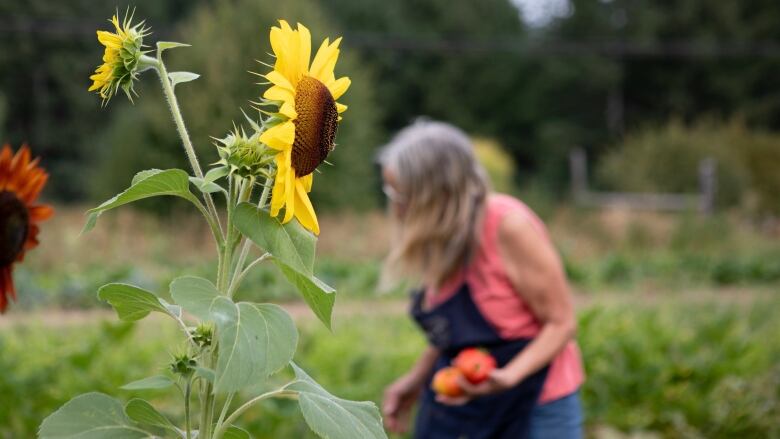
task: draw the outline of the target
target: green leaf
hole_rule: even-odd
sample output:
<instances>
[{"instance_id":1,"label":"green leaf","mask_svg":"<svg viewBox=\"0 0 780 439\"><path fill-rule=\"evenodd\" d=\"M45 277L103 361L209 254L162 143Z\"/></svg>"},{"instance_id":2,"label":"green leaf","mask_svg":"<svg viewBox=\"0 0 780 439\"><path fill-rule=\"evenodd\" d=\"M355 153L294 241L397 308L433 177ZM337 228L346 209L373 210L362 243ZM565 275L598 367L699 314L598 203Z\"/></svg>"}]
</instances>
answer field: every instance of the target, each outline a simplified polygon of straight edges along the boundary
<instances>
[{"instance_id":1,"label":"green leaf","mask_svg":"<svg viewBox=\"0 0 780 439\"><path fill-rule=\"evenodd\" d=\"M180 83L184 83L196 80L201 75L190 72L180 71L182 72L173 72L167 73L173 87Z\"/></svg>"},{"instance_id":2,"label":"green leaf","mask_svg":"<svg viewBox=\"0 0 780 439\"><path fill-rule=\"evenodd\" d=\"M335 290L313 276L313 270L316 242L316 237L305 229L295 220L283 225L275 218L271 217L267 211L258 209L247 203L243 203L236 207L234 223L241 233L273 256L272 260L280 269L288 281L295 286L318 318L330 329L331 325L332 309L335 302Z\"/></svg>"},{"instance_id":3,"label":"green leaf","mask_svg":"<svg viewBox=\"0 0 780 439\"><path fill-rule=\"evenodd\" d=\"M196 375L197 375L206 380L212 383L215 381L215 371L211 369L199 366L195 366L194 368Z\"/></svg>"},{"instance_id":4,"label":"green leaf","mask_svg":"<svg viewBox=\"0 0 780 439\"><path fill-rule=\"evenodd\" d=\"M149 170L138 173L128 189L87 212L89 217L81 233L87 232L93 228L99 215L108 210L142 199L158 196L176 196L184 198L196 204L200 203L189 189L189 176L185 171L178 169L170 169L168 170Z\"/></svg>"},{"instance_id":5,"label":"green leaf","mask_svg":"<svg viewBox=\"0 0 780 439\"><path fill-rule=\"evenodd\" d=\"M291 221L283 225L266 211L260 209L248 203L241 203L236 209L234 222L239 231L279 261L302 274L313 274L313 268L315 256L316 237L304 228L296 221Z\"/></svg>"},{"instance_id":6,"label":"green leaf","mask_svg":"<svg viewBox=\"0 0 780 439\"><path fill-rule=\"evenodd\" d=\"M296 381L288 385L287 389L299 392L298 400L304 417L310 428L319 436L326 439L358 439L387 438L383 428L381 417L378 409L373 402L360 402L345 400L330 394L294 363L291 363L296 376Z\"/></svg>"},{"instance_id":7,"label":"green leaf","mask_svg":"<svg viewBox=\"0 0 780 439\"><path fill-rule=\"evenodd\" d=\"M332 312L335 302L335 290L314 276L307 276L299 273L284 264L276 263L288 281L296 287L301 294L308 305L319 319L329 330L332 329Z\"/></svg>"},{"instance_id":8,"label":"green leaf","mask_svg":"<svg viewBox=\"0 0 780 439\"><path fill-rule=\"evenodd\" d=\"M161 52L168 49L182 47L190 47L190 45L188 44L176 42L161 41L157 41L157 48L159 52Z\"/></svg>"},{"instance_id":9,"label":"green leaf","mask_svg":"<svg viewBox=\"0 0 780 439\"><path fill-rule=\"evenodd\" d=\"M99 289L98 294L99 299L107 302L113 306L121 320L128 321L135 321L144 318L152 311L157 311L165 314L169 314L169 310L164 306L156 295L146 290L131 285L119 283L114 283L105 285Z\"/></svg>"},{"instance_id":10,"label":"green leaf","mask_svg":"<svg viewBox=\"0 0 780 439\"><path fill-rule=\"evenodd\" d=\"M163 428L177 433L180 431L165 416L160 413L148 402L141 399L136 398L129 401L125 407L125 412L129 418L141 424Z\"/></svg>"},{"instance_id":11,"label":"green leaf","mask_svg":"<svg viewBox=\"0 0 780 439\"><path fill-rule=\"evenodd\" d=\"M251 435L246 431L242 429L235 426L230 426L226 431L222 437L224 439L251 439Z\"/></svg>"},{"instance_id":12,"label":"green leaf","mask_svg":"<svg viewBox=\"0 0 780 439\"><path fill-rule=\"evenodd\" d=\"M211 309L212 320L216 321L220 356L217 363L215 385L215 391L220 392L236 391L265 379L288 364L292 360L297 344L298 334L292 319L281 307L271 304L255 304L243 302L237 304L225 297L220 296L214 300Z\"/></svg>"},{"instance_id":13,"label":"green leaf","mask_svg":"<svg viewBox=\"0 0 780 439\"><path fill-rule=\"evenodd\" d=\"M72 399L44 420L39 429L38 434L38 439L126 439L151 438L153 435L135 426L127 416L121 403L110 396L100 393L88 393Z\"/></svg>"},{"instance_id":14,"label":"green leaf","mask_svg":"<svg viewBox=\"0 0 780 439\"><path fill-rule=\"evenodd\" d=\"M184 276L176 279L170 284L170 293L175 302L180 305L183 309L201 320L209 320L210 316L210 309L213 301L219 294L215 286L209 280L192 276Z\"/></svg>"},{"instance_id":15,"label":"green leaf","mask_svg":"<svg viewBox=\"0 0 780 439\"><path fill-rule=\"evenodd\" d=\"M219 179L228 175L229 173L229 168L226 166L219 166L211 169L205 174L204 179L207 182L214 182Z\"/></svg>"},{"instance_id":16,"label":"green leaf","mask_svg":"<svg viewBox=\"0 0 780 439\"><path fill-rule=\"evenodd\" d=\"M149 377L129 383L119 388L126 390L137 390L160 389L166 388L174 385L174 381L168 377L163 375L158 375Z\"/></svg>"},{"instance_id":17,"label":"green leaf","mask_svg":"<svg viewBox=\"0 0 780 439\"><path fill-rule=\"evenodd\" d=\"M189 177L190 182L198 188L201 192L205 193L209 193L222 192L226 194L228 193L224 188L217 184L213 182L209 182L204 179L197 177Z\"/></svg>"},{"instance_id":18,"label":"green leaf","mask_svg":"<svg viewBox=\"0 0 780 439\"><path fill-rule=\"evenodd\" d=\"M146 170L140 171L136 173L131 181L131 186L134 185L140 181L158 173L162 172L162 170L158 169L150 169Z\"/></svg>"}]
</instances>

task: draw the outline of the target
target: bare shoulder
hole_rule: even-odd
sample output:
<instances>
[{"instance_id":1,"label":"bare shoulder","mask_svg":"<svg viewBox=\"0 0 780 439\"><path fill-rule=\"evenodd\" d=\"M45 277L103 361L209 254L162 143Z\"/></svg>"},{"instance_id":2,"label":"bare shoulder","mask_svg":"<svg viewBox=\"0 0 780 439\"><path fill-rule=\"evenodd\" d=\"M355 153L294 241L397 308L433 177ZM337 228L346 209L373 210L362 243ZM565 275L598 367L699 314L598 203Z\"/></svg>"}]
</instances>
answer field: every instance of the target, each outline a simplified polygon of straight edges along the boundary
<instances>
[{"instance_id":1,"label":"bare shoulder","mask_svg":"<svg viewBox=\"0 0 780 439\"><path fill-rule=\"evenodd\" d=\"M518 250L529 247L534 247L541 244L545 241L537 225L529 215L519 211L507 213L501 220L498 227L498 242L500 247L508 249L511 248Z\"/></svg>"}]
</instances>

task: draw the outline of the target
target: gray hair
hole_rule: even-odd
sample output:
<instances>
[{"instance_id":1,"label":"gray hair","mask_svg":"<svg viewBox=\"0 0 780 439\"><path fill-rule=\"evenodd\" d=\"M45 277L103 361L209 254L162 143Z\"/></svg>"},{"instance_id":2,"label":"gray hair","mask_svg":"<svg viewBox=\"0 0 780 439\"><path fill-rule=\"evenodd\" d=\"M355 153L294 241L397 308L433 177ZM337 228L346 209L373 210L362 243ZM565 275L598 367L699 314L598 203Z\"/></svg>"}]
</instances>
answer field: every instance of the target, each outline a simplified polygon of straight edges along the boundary
<instances>
[{"instance_id":1,"label":"gray hair","mask_svg":"<svg viewBox=\"0 0 780 439\"><path fill-rule=\"evenodd\" d=\"M418 120L396 134L389 144L382 148L377 160L381 166L395 175L400 191L404 198L405 211L397 224L397 239L393 240L391 252L387 260L386 269L391 276L402 274L411 275L430 286L438 286L469 261L477 242L476 223L483 210L489 188L485 171L476 159L471 141L463 131L447 123L427 120Z\"/></svg>"}]
</instances>

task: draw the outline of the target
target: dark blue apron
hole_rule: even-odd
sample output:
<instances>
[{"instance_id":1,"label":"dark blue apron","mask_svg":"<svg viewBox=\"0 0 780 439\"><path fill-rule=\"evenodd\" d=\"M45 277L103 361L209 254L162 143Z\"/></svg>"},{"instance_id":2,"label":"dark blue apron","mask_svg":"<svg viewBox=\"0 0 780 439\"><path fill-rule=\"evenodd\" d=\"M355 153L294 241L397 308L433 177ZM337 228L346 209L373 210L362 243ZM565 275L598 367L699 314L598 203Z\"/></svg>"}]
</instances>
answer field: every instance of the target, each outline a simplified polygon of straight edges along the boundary
<instances>
[{"instance_id":1,"label":"dark blue apron","mask_svg":"<svg viewBox=\"0 0 780 439\"><path fill-rule=\"evenodd\" d=\"M413 292L411 315L423 330L430 343L440 350L441 354L428 381L420 402L420 407L416 418L414 439L522 439L528 437L530 414L538 399L547 374L547 366L533 374L514 387L498 394L476 398L461 406L448 406L437 402L430 386L433 374L440 369L449 366L453 358L464 348L473 347L486 348L496 359L499 367L503 367L517 355L532 340L528 339L508 340L501 338L480 312L472 298L468 285L464 283L454 296L429 311L423 310L424 290Z\"/></svg>"}]
</instances>

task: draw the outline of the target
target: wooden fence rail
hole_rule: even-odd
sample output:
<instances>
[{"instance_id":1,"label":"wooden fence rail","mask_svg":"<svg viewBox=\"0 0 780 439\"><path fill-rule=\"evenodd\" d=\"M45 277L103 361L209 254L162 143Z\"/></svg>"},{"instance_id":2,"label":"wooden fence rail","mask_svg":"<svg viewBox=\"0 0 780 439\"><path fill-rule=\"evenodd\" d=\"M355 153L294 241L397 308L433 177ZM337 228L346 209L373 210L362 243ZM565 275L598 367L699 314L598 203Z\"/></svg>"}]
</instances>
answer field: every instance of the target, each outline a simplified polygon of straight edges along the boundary
<instances>
[{"instance_id":1,"label":"wooden fence rail","mask_svg":"<svg viewBox=\"0 0 780 439\"><path fill-rule=\"evenodd\" d=\"M715 159L707 158L699 162L699 193L637 193L615 192L598 192L590 190L588 182L587 157L585 151L580 148L576 148L570 152L570 166L572 195L576 204L587 207L606 208L618 207L636 210L678 211L697 210L703 214L708 215L714 213L715 195L717 188L717 176Z\"/></svg>"}]
</instances>

